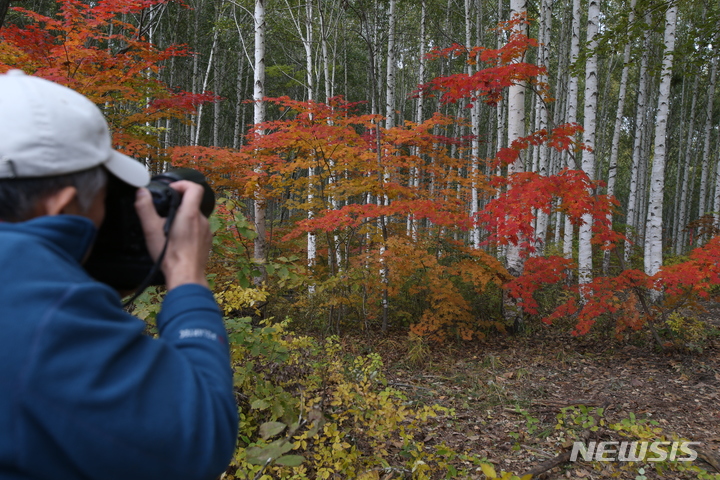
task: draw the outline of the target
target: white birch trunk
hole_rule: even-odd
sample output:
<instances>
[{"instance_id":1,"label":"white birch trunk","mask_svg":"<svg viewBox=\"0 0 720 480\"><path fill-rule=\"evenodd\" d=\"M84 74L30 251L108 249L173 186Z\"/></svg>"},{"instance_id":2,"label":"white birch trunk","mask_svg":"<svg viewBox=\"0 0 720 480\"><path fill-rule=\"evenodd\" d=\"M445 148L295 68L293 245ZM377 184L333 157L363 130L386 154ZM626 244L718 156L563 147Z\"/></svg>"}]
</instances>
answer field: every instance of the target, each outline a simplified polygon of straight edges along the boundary
<instances>
[{"instance_id":1,"label":"white birch trunk","mask_svg":"<svg viewBox=\"0 0 720 480\"><path fill-rule=\"evenodd\" d=\"M327 38L328 36L325 14L323 7L323 0L318 0L318 13L320 21L320 37L322 56L323 73L325 92L325 102L328 103L330 98L333 96L332 91L330 72L330 63Z\"/></svg>"},{"instance_id":2,"label":"white birch trunk","mask_svg":"<svg viewBox=\"0 0 720 480\"><path fill-rule=\"evenodd\" d=\"M213 63L214 54L217 46L219 29L215 28L213 36L213 41L204 78L203 79L201 93L207 92L207 86ZM199 103L195 131L195 136L192 142L193 145L199 145L201 127L201 123L203 111L203 104Z\"/></svg>"},{"instance_id":3,"label":"white birch trunk","mask_svg":"<svg viewBox=\"0 0 720 480\"><path fill-rule=\"evenodd\" d=\"M389 129L395 126L395 106L396 84L396 73L397 65L396 58L395 35L395 29L396 17L395 12L397 0L390 0L388 8L388 36L387 59L387 68L386 77L387 81L386 100L386 128Z\"/></svg>"},{"instance_id":4,"label":"white birch trunk","mask_svg":"<svg viewBox=\"0 0 720 480\"><path fill-rule=\"evenodd\" d=\"M622 126L628 81L632 41L628 40L623 53L623 65L619 88L617 108L612 140L608 171L607 190L607 195L611 197L615 195L615 189L617 174L617 168ZM606 250L603 255L603 272L607 275L609 271L610 263L610 251ZM635 10L636 0L631 1L628 23L633 24L635 17ZM610 225L612 226L613 218L612 212L607 217Z\"/></svg>"},{"instance_id":5,"label":"white birch trunk","mask_svg":"<svg viewBox=\"0 0 720 480\"><path fill-rule=\"evenodd\" d=\"M542 0L541 5L540 34L540 43L538 55L538 66L548 67L549 59L549 45L551 40L552 20L552 6L550 0ZM545 246L546 240L549 217L547 213L543 210L537 211L536 230L536 236L539 240L537 247L537 254L542 255ZM548 148L544 145L535 146L537 153L537 172L544 177L548 174L549 153ZM537 130L547 129L548 125L548 113L547 106L540 96L536 96L536 114L538 117ZM541 82L548 82L548 75L544 74L537 79Z\"/></svg>"},{"instance_id":6,"label":"white birch trunk","mask_svg":"<svg viewBox=\"0 0 720 480\"><path fill-rule=\"evenodd\" d=\"M254 113L255 135L263 135L264 131L259 125L265 121L266 104L264 100L265 94L265 34L266 30L265 15L265 0L255 0L254 19L255 39L254 62L254 87L253 91ZM264 262L267 254L266 231L266 200L260 188L254 194L254 224L257 235L254 241L254 259L259 262ZM255 279L255 283L261 283L266 277L263 269L262 277Z\"/></svg>"},{"instance_id":7,"label":"white birch trunk","mask_svg":"<svg viewBox=\"0 0 720 480\"><path fill-rule=\"evenodd\" d=\"M632 251L632 245L631 240L636 237L634 232L636 224L634 222L638 192L639 173L641 160L642 134L644 128L646 108L647 73L647 69L649 58L650 34L649 30L646 34L645 46L643 53L639 73L639 81L636 111L635 133L630 188L628 199L626 237L629 239L625 241L624 258L624 262L628 266ZM646 24L649 20L649 15L646 14Z\"/></svg>"},{"instance_id":8,"label":"white birch trunk","mask_svg":"<svg viewBox=\"0 0 720 480\"><path fill-rule=\"evenodd\" d=\"M708 87L707 102L708 102L707 111L711 112L705 116L708 117L712 120L712 112L714 109L714 102L717 74L718 62L718 58L716 55L712 60L710 84ZM716 171L715 192L713 200L713 210L714 223L715 228L720 227L720 168L717 167L717 162L714 162L716 166ZM707 155L710 156L710 152L706 151ZM711 131L706 133L711 133Z\"/></svg>"},{"instance_id":9,"label":"white birch trunk","mask_svg":"<svg viewBox=\"0 0 720 480\"><path fill-rule=\"evenodd\" d=\"M570 59L570 64L574 65L578 58L580 51L580 29L581 9L580 0L573 0L572 7L572 21ZM577 76L571 73L568 81L567 100L567 122L572 123L577 122L578 84L578 80ZM565 222L565 227L563 243L563 255L567 258L572 258L573 248L574 228L570 220L566 215ZM566 157L566 166L571 169L578 168L568 154Z\"/></svg>"},{"instance_id":10,"label":"white birch trunk","mask_svg":"<svg viewBox=\"0 0 720 480\"><path fill-rule=\"evenodd\" d=\"M508 90L508 146L515 140L525 135L525 82L519 82L510 86ZM508 244L507 261L507 267L511 274L516 275L521 275L523 268L523 261L520 255L520 250L518 245ZM511 17L521 14L526 11L526 4L525 0L511 0L510 5L511 12ZM524 161L521 155L516 161L508 166L508 177L514 173L524 171ZM516 27L523 33L525 33L526 27L524 25Z\"/></svg>"},{"instance_id":11,"label":"white birch trunk","mask_svg":"<svg viewBox=\"0 0 720 480\"><path fill-rule=\"evenodd\" d=\"M480 124L480 111L479 106L480 98L470 100L472 104L471 111L471 134L472 138L471 143L470 167L471 187L470 212L470 217L474 220L478 212L478 203L479 203L477 182L479 171L479 146ZM467 50L472 47L472 29L471 0L465 0L464 4L465 8L465 41ZM478 226L473 226L470 231L470 242L473 249L480 249L480 230ZM471 76L474 72L473 67L469 62L466 67L466 75Z\"/></svg>"},{"instance_id":12,"label":"white birch trunk","mask_svg":"<svg viewBox=\"0 0 720 480\"><path fill-rule=\"evenodd\" d=\"M426 61L425 57L426 49L425 43L426 13L426 0L421 0L420 37L419 45L420 49L419 54L418 83L423 84L425 81L425 69ZM418 239L418 223L413 214L409 214L407 218L407 235L411 237L414 241ZM420 185L420 166L411 167L410 184L411 189L419 189ZM423 120L423 115L424 99L423 95L419 95L416 101L415 122L419 125ZM420 153L419 147L413 147L413 154L419 157Z\"/></svg>"},{"instance_id":13,"label":"white birch trunk","mask_svg":"<svg viewBox=\"0 0 720 480\"><path fill-rule=\"evenodd\" d=\"M314 86L313 63L312 47L313 37L313 3L309 0L306 4L305 27L305 34L303 38L303 43L305 47L306 61L306 77L308 101L314 101ZM307 262L308 268L312 271L316 263L317 251L317 240L314 232L307 232ZM314 180L315 170L313 165L308 168L308 186L307 201L309 206L307 214L308 220L314 217L313 203L314 197ZM315 285L311 283L308 287L308 292L312 295L315 291Z\"/></svg>"},{"instance_id":14,"label":"white birch trunk","mask_svg":"<svg viewBox=\"0 0 720 480\"><path fill-rule=\"evenodd\" d=\"M572 28L565 28L566 18L561 18L561 35L559 44L558 55L559 55L555 85L555 90L557 96L559 97L554 107L553 120L554 125L567 121L567 103L569 99L569 95L563 95L559 94L565 89L564 77L566 76L561 72L568 72L567 64L570 57L566 54L571 47L570 42L566 41L566 37L572 34ZM564 215L558 210L554 215L554 229L553 242L555 246L559 246L565 231ZM553 148L551 152L550 165L552 175L557 174L563 167L566 163L565 156ZM571 247L568 252L563 252L564 256L570 256L572 252ZM570 228L570 242L572 239L572 228ZM558 199L556 203L558 206L560 200Z\"/></svg>"},{"instance_id":15,"label":"white birch trunk","mask_svg":"<svg viewBox=\"0 0 720 480\"><path fill-rule=\"evenodd\" d=\"M596 38L600 16L599 0L589 0L588 5L587 36L588 48L592 52L586 61L585 76L584 109L584 124L583 143L589 148L582 151L582 169L592 181L595 176L595 152L596 120L598 97L598 89L597 54L594 50L598 47ZM592 228L593 218L591 212L583 215L579 231L578 275L579 283L584 285L592 280Z\"/></svg>"},{"instance_id":16,"label":"white birch trunk","mask_svg":"<svg viewBox=\"0 0 720 480\"><path fill-rule=\"evenodd\" d=\"M646 231L646 244L644 268L646 274L653 275L658 272L662 264L662 220L664 185L664 176L667 133L667 124L669 108L675 38L677 7L672 3L666 13L665 25L663 62L656 120L653 164L650 182L651 188Z\"/></svg>"},{"instance_id":17,"label":"white birch trunk","mask_svg":"<svg viewBox=\"0 0 720 480\"><path fill-rule=\"evenodd\" d=\"M713 114L713 102L716 79L717 67L717 61L713 59L706 98L706 108L703 149L702 158L702 172L701 176L698 217L705 215L708 211L710 157L711 157L710 149L713 124L712 120ZM701 242L707 239L700 238L697 240Z\"/></svg>"}]
</instances>

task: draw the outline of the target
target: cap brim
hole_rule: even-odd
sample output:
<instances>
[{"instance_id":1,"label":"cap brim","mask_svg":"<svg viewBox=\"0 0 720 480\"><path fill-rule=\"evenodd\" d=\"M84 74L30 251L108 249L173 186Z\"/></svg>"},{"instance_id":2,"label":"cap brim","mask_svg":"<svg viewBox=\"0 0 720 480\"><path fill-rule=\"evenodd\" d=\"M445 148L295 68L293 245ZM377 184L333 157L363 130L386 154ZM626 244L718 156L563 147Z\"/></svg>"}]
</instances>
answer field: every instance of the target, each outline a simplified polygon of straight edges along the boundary
<instances>
[{"instance_id":1,"label":"cap brim","mask_svg":"<svg viewBox=\"0 0 720 480\"><path fill-rule=\"evenodd\" d=\"M150 179L150 175L146 167L138 161L130 157L113 150L111 158L103 164L112 174L129 185L136 187L143 187L149 184Z\"/></svg>"}]
</instances>

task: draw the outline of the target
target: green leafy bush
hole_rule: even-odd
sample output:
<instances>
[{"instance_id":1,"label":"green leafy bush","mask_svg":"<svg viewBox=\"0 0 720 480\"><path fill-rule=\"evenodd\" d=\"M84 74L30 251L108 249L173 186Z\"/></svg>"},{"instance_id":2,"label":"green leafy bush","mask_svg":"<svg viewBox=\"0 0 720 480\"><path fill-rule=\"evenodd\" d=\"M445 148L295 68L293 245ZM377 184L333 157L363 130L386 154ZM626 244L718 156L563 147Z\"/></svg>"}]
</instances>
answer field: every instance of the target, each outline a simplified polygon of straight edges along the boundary
<instances>
[{"instance_id":1,"label":"green leafy bush","mask_svg":"<svg viewBox=\"0 0 720 480\"><path fill-rule=\"evenodd\" d=\"M274 323L264 319L259 327L254 327L250 318L227 319L230 337L240 409L240 444L225 479L252 479L289 478L293 479L362 478L398 477L424 479L435 478L451 478L460 473L451 463L462 456L442 444L430 446L424 443L421 429L454 413L441 406L412 406L401 392L389 386L383 374L383 361L377 353L355 357L344 354L338 337L331 337L321 342L309 337L290 335L287 330L289 321Z\"/></svg>"}]
</instances>

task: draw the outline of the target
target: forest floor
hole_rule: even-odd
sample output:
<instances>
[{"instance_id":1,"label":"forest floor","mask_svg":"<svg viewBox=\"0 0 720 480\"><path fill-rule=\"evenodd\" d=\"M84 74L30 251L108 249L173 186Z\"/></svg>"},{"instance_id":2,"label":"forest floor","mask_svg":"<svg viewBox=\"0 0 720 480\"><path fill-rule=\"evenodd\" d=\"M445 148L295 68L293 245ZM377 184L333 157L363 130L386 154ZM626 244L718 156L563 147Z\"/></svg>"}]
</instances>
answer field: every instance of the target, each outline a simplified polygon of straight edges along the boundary
<instances>
[{"instance_id":1,"label":"forest floor","mask_svg":"<svg viewBox=\"0 0 720 480\"><path fill-rule=\"evenodd\" d=\"M532 478L565 479L625 478L639 480L658 478L716 478L699 476L696 466L711 474L720 474L720 465L711 463L720 457L720 310L720 304L712 304L703 316L715 333L705 339L701 348L666 348L663 352L655 348L649 335L636 334L630 341L620 342L611 335L578 337L558 333L558 327L535 327L532 331L512 336L490 336L471 345L439 345L420 352L408 351L408 341L388 339L379 340L374 344L384 357L389 385L403 391L410 400L422 404L437 404L454 410L455 416L427 428L423 441L428 445L444 443L459 452L470 452L487 459L497 470L522 475L534 470L546 470ZM674 437L698 443L699 458L692 462L605 462L567 461L572 441L672 440ZM610 425L624 425L619 431ZM478 471L477 479L486 478ZM558 466L547 469L554 461Z\"/></svg>"}]
</instances>

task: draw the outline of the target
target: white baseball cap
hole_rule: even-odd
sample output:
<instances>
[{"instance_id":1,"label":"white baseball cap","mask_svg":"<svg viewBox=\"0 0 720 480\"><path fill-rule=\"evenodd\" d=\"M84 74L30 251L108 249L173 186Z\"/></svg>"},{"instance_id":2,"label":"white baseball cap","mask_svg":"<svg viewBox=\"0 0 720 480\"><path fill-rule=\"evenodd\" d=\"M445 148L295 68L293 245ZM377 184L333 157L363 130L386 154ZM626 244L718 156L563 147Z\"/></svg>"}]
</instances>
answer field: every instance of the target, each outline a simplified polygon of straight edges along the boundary
<instances>
[{"instance_id":1,"label":"white baseball cap","mask_svg":"<svg viewBox=\"0 0 720 480\"><path fill-rule=\"evenodd\" d=\"M113 149L107 124L99 108L84 96L66 87L41 78L28 75L19 70L12 70L0 76L0 179L49 177L78 172L102 165L115 176L132 186L139 187L147 185L149 181L149 173L142 163Z\"/></svg>"}]
</instances>

